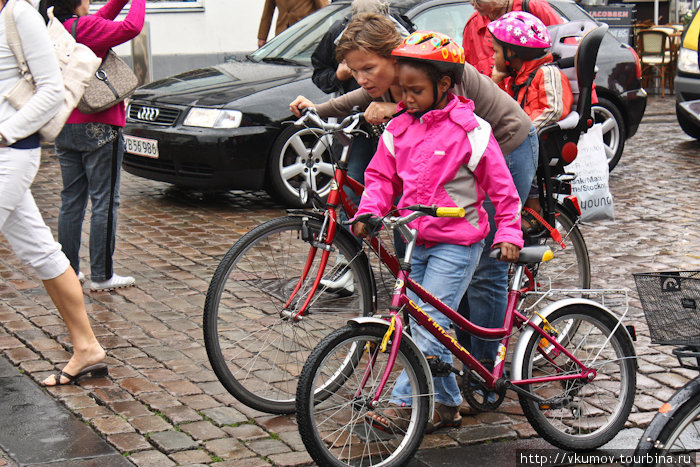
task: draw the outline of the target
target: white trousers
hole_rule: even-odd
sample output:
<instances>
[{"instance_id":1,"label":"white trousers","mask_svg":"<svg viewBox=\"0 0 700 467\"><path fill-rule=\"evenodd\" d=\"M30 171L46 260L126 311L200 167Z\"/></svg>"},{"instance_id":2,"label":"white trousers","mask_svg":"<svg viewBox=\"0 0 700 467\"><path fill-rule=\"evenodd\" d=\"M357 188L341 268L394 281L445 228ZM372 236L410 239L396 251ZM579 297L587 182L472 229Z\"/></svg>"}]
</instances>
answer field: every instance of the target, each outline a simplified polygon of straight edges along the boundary
<instances>
[{"instance_id":1,"label":"white trousers","mask_svg":"<svg viewBox=\"0 0 700 467\"><path fill-rule=\"evenodd\" d=\"M19 259L34 268L42 281L52 279L64 273L69 266L69 261L61 250L61 246L54 238L50 230L45 223L30 191L30 187L38 170L40 161L40 148L26 149L0 148L0 230Z\"/></svg>"}]
</instances>

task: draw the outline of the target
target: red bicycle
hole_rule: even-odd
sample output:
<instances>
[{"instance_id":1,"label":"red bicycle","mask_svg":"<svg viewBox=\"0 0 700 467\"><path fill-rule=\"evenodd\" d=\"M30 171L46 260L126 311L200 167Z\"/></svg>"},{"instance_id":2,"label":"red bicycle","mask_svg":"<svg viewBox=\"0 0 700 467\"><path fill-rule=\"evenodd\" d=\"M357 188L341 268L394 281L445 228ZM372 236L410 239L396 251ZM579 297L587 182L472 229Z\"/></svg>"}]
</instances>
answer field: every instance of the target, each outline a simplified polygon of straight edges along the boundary
<instances>
[{"instance_id":1,"label":"red bicycle","mask_svg":"<svg viewBox=\"0 0 700 467\"><path fill-rule=\"evenodd\" d=\"M290 413L294 411L296 387L302 366L318 342L331 331L345 325L349 319L373 315L378 307L378 297L386 298L400 267L391 242L375 238L363 244L338 222L341 207L350 217L356 212L356 206L345 191L346 186L359 196L365 187L347 175L347 156L353 136L358 133L362 114L354 114L337 123L325 122L312 110L295 123L322 129L322 134L309 151L301 143L296 168L299 173L298 187L303 205L313 204L309 209L287 211L289 215L262 223L239 239L221 261L211 281L204 308L204 338L209 360L219 380L234 397L252 408L271 413ZM590 284L590 268L585 243L577 225L576 213L554 199L543 207L553 206L556 211L544 213L556 229L530 241L537 244L548 245L558 256L556 262L531 265L526 272L531 277L524 287L588 288ZM321 160L328 160L319 168L334 179L326 200L319 199L312 184L318 175L303 171L311 167L318 167ZM329 152L331 135L340 142L343 150L334 162ZM556 187L566 186L566 180L556 181ZM554 241L558 234L561 244Z\"/></svg>"}]
</instances>

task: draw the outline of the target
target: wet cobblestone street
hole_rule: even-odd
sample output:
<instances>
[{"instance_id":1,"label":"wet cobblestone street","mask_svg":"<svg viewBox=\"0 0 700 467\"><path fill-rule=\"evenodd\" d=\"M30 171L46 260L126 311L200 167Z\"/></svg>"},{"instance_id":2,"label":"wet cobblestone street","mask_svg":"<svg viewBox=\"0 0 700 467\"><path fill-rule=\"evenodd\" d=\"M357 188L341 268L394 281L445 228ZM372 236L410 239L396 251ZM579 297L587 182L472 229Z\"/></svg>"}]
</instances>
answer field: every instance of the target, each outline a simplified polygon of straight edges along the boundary
<instances>
[{"instance_id":1,"label":"wet cobblestone street","mask_svg":"<svg viewBox=\"0 0 700 467\"><path fill-rule=\"evenodd\" d=\"M48 389L51 394L137 466L158 466L202 464L243 467L308 465L311 461L298 434L293 416L271 416L245 407L225 391L210 368L202 338L202 311L207 289L218 262L238 238L259 223L284 214L284 209L262 192L232 192L221 195L205 195L181 192L165 184L141 179L123 172L115 273L135 276L137 286L112 292L92 292L85 286L87 309L98 337L108 351L109 377L90 380L77 385ZM581 229L589 249L594 288L628 288L630 303L626 324L635 324L638 339L635 345L639 360L635 406L626 427L644 429L665 399L697 373L679 368L670 347L651 345L631 273L671 270L700 270L700 145L682 132L676 121L673 98L651 97L638 134L628 141L622 159L610 176L616 220L583 225ZM32 270L20 264L0 236L0 352L38 383L68 360L69 339L64 325ZM466 445L495 440L536 437L511 392L497 412L465 416L461 429L442 430L426 437L422 449ZM44 150L43 163L32 190L48 225L56 232L61 184L59 163L51 150ZM86 221L81 255L84 272L89 275ZM14 464L0 451L0 466Z\"/></svg>"}]
</instances>

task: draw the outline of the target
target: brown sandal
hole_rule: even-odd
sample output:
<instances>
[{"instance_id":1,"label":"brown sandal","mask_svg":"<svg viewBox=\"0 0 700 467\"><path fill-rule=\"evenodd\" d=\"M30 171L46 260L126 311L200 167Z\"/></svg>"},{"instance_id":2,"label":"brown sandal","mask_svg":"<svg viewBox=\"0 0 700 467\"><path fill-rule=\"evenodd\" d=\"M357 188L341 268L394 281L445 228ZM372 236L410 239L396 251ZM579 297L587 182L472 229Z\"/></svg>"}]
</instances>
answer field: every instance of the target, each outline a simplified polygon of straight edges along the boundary
<instances>
[{"instance_id":1,"label":"brown sandal","mask_svg":"<svg viewBox=\"0 0 700 467\"><path fill-rule=\"evenodd\" d=\"M521 229L525 235L532 236L537 236L543 233L546 229L544 225L532 214L536 212L530 208L526 207L521 211Z\"/></svg>"},{"instance_id":2,"label":"brown sandal","mask_svg":"<svg viewBox=\"0 0 700 467\"><path fill-rule=\"evenodd\" d=\"M395 406L391 406L381 413L376 411L370 411L365 416L365 421L374 428L387 433L393 434L400 433L404 433L409 424L411 416L411 408L409 407L404 408Z\"/></svg>"},{"instance_id":3,"label":"brown sandal","mask_svg":"<svg viewBox=\"0 0 700 467\"><path fill-rule=\"evenodd\" d=\"M432 421L426 425L426 433L429 434L441 428L452 428L461 426L462 418L459 412L459 406L452 407L439 403L435 403L435 408Z\"/></svg>"}]
</instances>

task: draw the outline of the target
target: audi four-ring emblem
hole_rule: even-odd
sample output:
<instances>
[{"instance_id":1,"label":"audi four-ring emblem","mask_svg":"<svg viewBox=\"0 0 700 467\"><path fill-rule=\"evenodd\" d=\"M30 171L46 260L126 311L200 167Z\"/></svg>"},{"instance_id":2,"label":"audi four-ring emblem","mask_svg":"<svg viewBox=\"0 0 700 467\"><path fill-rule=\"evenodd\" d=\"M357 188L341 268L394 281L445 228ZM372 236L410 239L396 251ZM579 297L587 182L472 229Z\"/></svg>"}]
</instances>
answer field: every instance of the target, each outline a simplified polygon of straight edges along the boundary
<instances>
[{"instance_id":1,"label":"audi four-ring emblem","mask_svg":"<svg viewBox=\"0 0 700 467\"><path fill-rule=\"evenodd\" d=\"M147 107L142 107L137 113L137 119L144 121L148 121L155 122L159 115L159 111L157 108Z\"/></svg>"}]
</instances>

